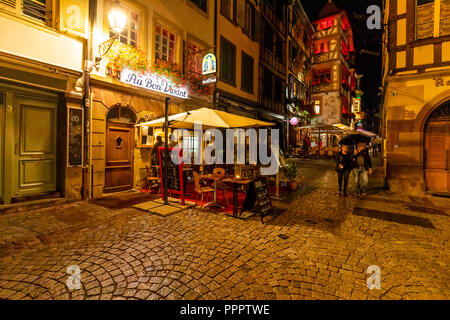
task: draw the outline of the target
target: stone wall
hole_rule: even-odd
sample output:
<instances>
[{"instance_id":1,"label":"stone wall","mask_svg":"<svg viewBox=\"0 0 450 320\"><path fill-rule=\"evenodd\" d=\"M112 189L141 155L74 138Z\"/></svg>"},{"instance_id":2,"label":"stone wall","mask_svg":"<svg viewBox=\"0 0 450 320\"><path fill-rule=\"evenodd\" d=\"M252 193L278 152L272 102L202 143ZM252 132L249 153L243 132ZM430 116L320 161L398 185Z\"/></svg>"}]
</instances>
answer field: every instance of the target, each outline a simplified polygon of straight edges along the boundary
<instances>
[{"instance_id":1,"label":"stone wall","mask_svg":"<svg viewBox=\"0 0 450 320\"><path fill-rule=\"evenodd\" d=\"M427 120L432 111L444 102L450 99L450 71L435 73L430 73L419 75L408 75L389 78L384 105L385 110L384 127L384 133L386 140L386 147L384 152L386 169L386 175L389 188L394 192L400 191L412 194L424 195L426 188L426 182L424 176L424 129Z\"/></svg>"}]
</instances>

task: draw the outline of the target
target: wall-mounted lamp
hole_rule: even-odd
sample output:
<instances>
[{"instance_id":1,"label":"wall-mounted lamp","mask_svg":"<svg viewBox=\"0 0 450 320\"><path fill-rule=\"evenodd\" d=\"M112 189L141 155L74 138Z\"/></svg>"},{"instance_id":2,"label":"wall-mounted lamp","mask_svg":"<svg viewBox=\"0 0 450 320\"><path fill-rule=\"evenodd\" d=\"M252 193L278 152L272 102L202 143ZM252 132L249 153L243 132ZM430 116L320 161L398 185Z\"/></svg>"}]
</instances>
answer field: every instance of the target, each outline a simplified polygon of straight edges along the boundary
<instances>
[{"instance_id":1,"label":"wall-mounted lamp","mask_svg":"<svg viewBox=\"0 0 450 320\"><path fill-rule=\"evenodd\" d=\"M98 68L99 64L102 59L107 53L111 48L115 41L115 40L119 38L120 34L124 28L127 20L127 16L120 5L119 1L116 1L113 6L108 13L108 18L110 29L114 31L115 35L109 39L99 45L99 52L100 56L96 58L96 68Z\"/></svg>"}]
</instances>

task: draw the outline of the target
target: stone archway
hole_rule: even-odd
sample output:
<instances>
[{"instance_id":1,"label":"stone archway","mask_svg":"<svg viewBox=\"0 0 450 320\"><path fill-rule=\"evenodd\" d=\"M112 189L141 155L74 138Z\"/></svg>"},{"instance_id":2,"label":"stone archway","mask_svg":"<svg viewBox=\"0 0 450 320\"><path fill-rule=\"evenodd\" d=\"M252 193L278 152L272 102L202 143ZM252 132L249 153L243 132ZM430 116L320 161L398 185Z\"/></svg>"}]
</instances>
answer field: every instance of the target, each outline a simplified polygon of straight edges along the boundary
<instances>
[{"instance_id":1,"label":"stone archway","mask_svg":"<svg viewBox=\"0 0 450 320\"><path fill-rule=\"evenodd\" d=\"M423 134L424 132L424 172L426 188L427 191L435 193L450 193L450 99L440 105L432 111L424 123Z\"/></svg>"}]
</instances>

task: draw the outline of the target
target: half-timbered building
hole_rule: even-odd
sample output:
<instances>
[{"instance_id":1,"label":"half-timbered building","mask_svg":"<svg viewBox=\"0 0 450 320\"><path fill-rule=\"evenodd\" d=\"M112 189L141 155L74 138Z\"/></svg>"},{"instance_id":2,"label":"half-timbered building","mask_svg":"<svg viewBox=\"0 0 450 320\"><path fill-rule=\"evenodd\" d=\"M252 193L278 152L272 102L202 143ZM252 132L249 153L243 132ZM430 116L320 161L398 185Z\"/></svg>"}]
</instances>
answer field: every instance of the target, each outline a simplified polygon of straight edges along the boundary
<instances>
[{"instance_id":1,"label":"half-timbered building","mask_svg":"<svg viewBox=\"0 0 450 320\"><path fill-rule=\"evenodd\" d=\"M449 194L450 190L450 32L450 0L389 0L384 2L386 32L384 42L384 70L383 133L385 139L384 158L385 170L388 184L391 190L419 194L429 193L440 194Z\"/></svg>"},{"instance_id":2,"label":"half-timbered building","mask_svg":"<svg viewBox=\"0 0 450 320\"><path fill-rule=\"evenodd\" d=\"M343 123L348 125L351 114L351 97L355 87L354 77L352 75L350 59L351 53L354 51L352 29L345 11L340 10L331 0L324 7L319 16L319 20L314 22L315 30L315 38L313 46L313 53L314 57L312 71L312 78L313 88L312 99L315 116L322 122L329 124Z\"/></svg>"}]
</instances>

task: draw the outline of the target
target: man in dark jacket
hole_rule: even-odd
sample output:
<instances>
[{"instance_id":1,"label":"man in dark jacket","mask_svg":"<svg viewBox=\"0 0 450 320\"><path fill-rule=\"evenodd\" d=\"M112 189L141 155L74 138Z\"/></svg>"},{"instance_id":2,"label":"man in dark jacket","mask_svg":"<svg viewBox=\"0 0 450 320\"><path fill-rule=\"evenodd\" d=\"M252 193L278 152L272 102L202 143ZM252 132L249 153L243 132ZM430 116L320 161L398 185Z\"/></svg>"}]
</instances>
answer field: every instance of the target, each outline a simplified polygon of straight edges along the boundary
<instances>
[{"instance_id":1,"label":"man in dark jacket","mask_svg":"<svg viewBox=\"0 0 450 320\"><path fill-rule=\"evenodd\" d=\"M365 147L365 143L358 143L357 148L354 152L353 163L353 171L354 179L356 190L356 195L365 195L367 190L369 176L373 172L371 159L368 151Z\"/></svg>"},{"instance_id":2,"label":"man in dark jacket","mask_svg":"<svg viewBox=\"0 0 450 320\"><path fill-rule=\"evenodd\" d=\"M352 156L349 150L349 145L343 145L341 150L336 154L334 159L336 163L336 170L338 175L339 193L340 196L343 193L345 197L347 194L347 189L349 178L350 172L352 169ZM342 186L343 182L345 184Z\"/></svg>"}]
</instances>

